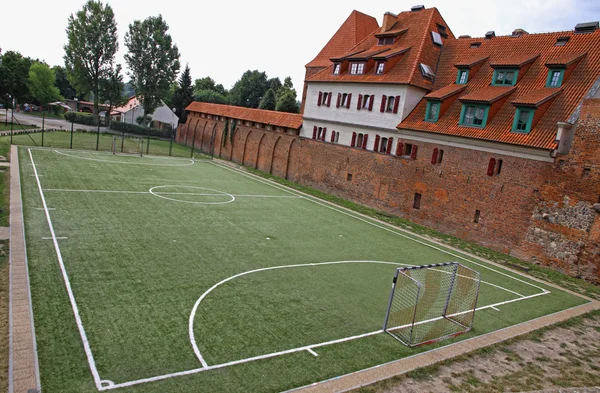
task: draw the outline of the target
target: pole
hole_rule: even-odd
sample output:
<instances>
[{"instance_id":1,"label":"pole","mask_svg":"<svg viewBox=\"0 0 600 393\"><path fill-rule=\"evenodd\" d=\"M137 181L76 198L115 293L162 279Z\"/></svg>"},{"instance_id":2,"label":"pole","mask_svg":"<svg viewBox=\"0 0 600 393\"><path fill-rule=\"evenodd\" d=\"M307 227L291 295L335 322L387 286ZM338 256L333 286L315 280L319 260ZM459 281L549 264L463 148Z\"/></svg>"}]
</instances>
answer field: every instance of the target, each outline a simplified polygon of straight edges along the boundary
<instances>
[{"instance_id":1,"label":"pole","mask_svg":"<svg viewBox=\"0 0 600 393\"><path fill-rule=\"evenodd\" d=\"M173 155L172 154L172 149L173 139L170 140L169 152L169 156Z\"/></svg>"},{"instance_id":2,"label":"pole","mask_svg":"<svg viewBox=\"0 0 600 393\"><path fill-rule=\"evenodd\" d=\"M123 131L122 134L122 140L121 149L121 153L123 153L124 149L124 143L125 131Z\"/></svg>"},{"instance_id":3,"label":"pole","mask_svg":"<svg viewBox=\"0 0 600 393\"><path fill-rule=\"evenodd\" d=\"M146 154L149 155L149 151L150 139L150 135L148 135L148 138L146 150Z\"/></svg>"},{"instance_id":4,"label":"pole","mask_svg":"<svg viewBox=\"0 0 600 393\"><path fill-rule=\"evenodd\" d=\"M70 149L72 149L73 143L73 139L74 123L74 117L73 115L71 125L70 142Z\"/></svg>"},{"instance_id":5,"label":"pole","mask_svg":"<svg viewBox=\"0 0 600 393\"><path fill-rule=\"evenodd\" d=\"M197 121L194 131L193 138L191 148L191 154L190 158L193 158L194 154L195 143L196 131L198 123Z\"/></svg>"},{"instance_id":6,"label":"pole","mask_svg":"<svg viewBox=\"0 0 600 393\"><path fill-rule=\"evenodd\" d=\"M13 133L14 115L14 108L11 107L11 118L10 135L10 140L12 146L13 140Z\"/></svg>"},{"instance_id":7,"label":"pole","mask_svg":"<svg viewBox=\"0 0 600 393\"><path fill-rule=\"evenodd\" d=\"M100 150L99 149L99 145L100 129L100 120L98 116L98 123L97 134L97 138L96 151Z\"/></svg>"},{"instance_id":8,"label":"pole","mask_svg":"<svg viewBox=\"0 0 600 393\"><path fill-rule=\"evenodd\" d=\"M41 146L44 147L44 134L45 116L45 111L42 105L42 115L43 113L42 122L42 133Z\"/></svg>"}]
</instances>

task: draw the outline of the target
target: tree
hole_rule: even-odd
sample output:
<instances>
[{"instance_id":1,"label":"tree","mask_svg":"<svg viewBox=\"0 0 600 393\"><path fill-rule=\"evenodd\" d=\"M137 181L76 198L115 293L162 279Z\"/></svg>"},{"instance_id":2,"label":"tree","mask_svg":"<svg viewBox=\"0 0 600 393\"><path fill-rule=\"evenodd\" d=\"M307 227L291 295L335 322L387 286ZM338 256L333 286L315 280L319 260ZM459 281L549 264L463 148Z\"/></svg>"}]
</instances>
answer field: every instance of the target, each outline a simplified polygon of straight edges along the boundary
<instances>
[{"instance_id":1,"label":"tree","mask_svg":"<svg viewBox=\"0 0 600 393\"><path fill-rule=\"evenodd\" d=\"M276 93L282 86L281 80L277 77L276 77L268 80L269 89L271 89Z\"/></svg>"},{"instance_id":2,"label":"tree","mask_svg":"<svg viewBox=\"0 0 600 393\"><path fill-rule=\"evenodd\" d=\"M110 5L105 5L100 1L88 0L81 10L69 17L67 29L68 43L64 46L65 52L64 61L70 80L79 92L92 91L94 103L94 114L98 122L100 81L108 77L108 73L113 69L114 57L118 49L117 32L117 27L113 11Z\"/></svg>"},{"instance_id":3,"label":"tree","mask_svg":"<svg viewBox=\"0 0 600 393\"><path fill-rule=\"evenodd\" d=\"M108 109L106 117L106 125L110 124L110 115L114 107L118 107L123 105L127 102L128 98L123 95L124 86L123 77L121 73L122 66L117 63L116 67L108 72L106 77L101 80L100 85L100 99L104 102L108 104Z\"/></svg>"},{"instance_id":4,"label":"tree","mask_svg":"<svg viewBox=\"0 0 600 393\"><path fill-rule=\"evenodd\" d=\"M234 87L230 90L230 100L231 104L250 108L258 108L259 105L264 95L269 88L269 86L266 73L256 70L252 71L248 70L243 74L241 79L235 83Z\"/></svg>"},{"instance_id":5,"label":"tree","mask_svg":"<svg viewBox=\"0 0 600 393\"><path fill-rule=\"evenodd\" d=\"M267 91L265 95L261 101L259 107L261 109L271 110L275 110L277 102L276 98L276 94L275 92L272 88Z\"/></svg>"},{"instance_id":6,"label":"tree","mask_svg":"<svg viewBox=\"0 0 600 393\"><path fill-rule=\"evenodd\" d=\"M205 77L200 79L196 79L194 83L194 95L203 90L209 90L214 91L226 97L228 93L222 84L218 84L210 77Z\"/></svg>"},{"instance_id":7,"label":"tree","mask_svg":"<svg viewBox=\"0 0 600 393\"><path fill-rule=\"evenodd\" d=\"M20 53L12 51L8 51L1 57L0 72L0 97L8 107L12 104L13 97L16 102L23 102L29 94L28 79L30 67L32 63L31 58L23 57Z\"/></svg>"},{"instance_id":8,"label":"tree","mask_svg":"<svg viewBox=\"0 0 600 393\"><path fill-rule=\"evenodd\" d=\"M33 97L39 101L43 108L53 101L62 100L59 90L55 85L56 79L55 73L47 64L36 62L30 67L29 74L29 88Z\"/></svg>"},{"instance_id":9,"label":"tree","mask_svg":"<svg viewBox=\"0 0 600 393\"><path fill-rule=\"evenodd\" d=\"M192 82L189 65L187 65L179 79L179 84L178 88L175 93L173 101L173 106L175 109L176 114L179 118L179 123L185 123L187 118L187 113L185 109L193 100L194 96L193 92Z\"/></svg>"},{"instance_id":10,"label":"tree","mask_svg":"<svg viewBox=\"0 0 600 393\"><path fill-rule=\"evenodd\" d=\"M56 86L59 90L61 95L66 99L74 99L77 95L77 91L72 86L68 79L67 72L65 68L61 66L55 66L51 68L55 72L56 78Z\"/></svg>"},{"instance_id":11,"label":"tree","mask_svg":"<svg viewBox=\"0 0 600 393\"><path fill-rule=\"evenodd\" d=\"M129 25L129 30L125 36L125 44L130 52L125 55L125 59L130 69L131 81L136 93L140 99L144 110L146 114L152 114L167 94L171 86L175 82L176 76L180 68L178 47L172 43L172 39L168 31L169 27L160 14L158 17L150 17L142 21L135 21Z\"/></svg>"},{"instance_id":12,"label":"tree","mask_svg":"<svg viewBox=\"0 0 600 393\"><path fill-rule=\"evenodd\" d=\"M228 101L227 97L215 91L211 90L201 90L196 92L194 96L194 100L199 102L203 102L221 104L227 104Z\"/></svg>"},{"instance_id":13,"label":"tree","mask_svg":"<svg viewBox=\"0 0 600 393\"><path fill-rule=\"evenodd\" d=\"M293 113L298 113L299 109L298 104L296 99L296 95L295 91L290 89L284 92L279 98L277 102L275 110L277 111Z\"/></svg>"}]
</instances>

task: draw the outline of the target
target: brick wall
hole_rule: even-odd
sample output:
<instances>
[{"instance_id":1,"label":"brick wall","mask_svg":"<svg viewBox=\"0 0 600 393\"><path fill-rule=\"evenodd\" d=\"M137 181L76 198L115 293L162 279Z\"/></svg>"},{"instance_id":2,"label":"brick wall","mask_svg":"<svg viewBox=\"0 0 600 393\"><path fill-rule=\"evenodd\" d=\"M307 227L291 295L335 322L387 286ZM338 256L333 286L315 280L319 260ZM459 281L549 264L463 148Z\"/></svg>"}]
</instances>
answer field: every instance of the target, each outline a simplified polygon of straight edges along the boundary
<instances>
[{"instance_id":1,"label":"brick wall","mask_svg":"<svg viewBox=\"0 0 600 393\"><path fill-rule=\"evenodd\" d=\"M539 262L574 276L580 276L595 282L600 281L600 215L594 207L600 200L600 100L587 100L584 106L571 153L551 163L467 149L399 139L404 143L411 143L419 147L416 159L398 157L300 137L249 125L240 121L232 139L229 134L223 144L223 120L203 118L198 114L191 113L186 124L178 129L177 141L190 145L194 139L196 147L208 153L214 134L214 155L223 158L400 216L442 232L454 235L521 258ZM488 166L491 158L502 162L501 172L488 176ZM435 148L444 150L442 163L431 164L432 154ZM413 207L416 193L421 194L420 208ZM478 222L474 221L479 210Z\"/></svg>"}]
</instances>

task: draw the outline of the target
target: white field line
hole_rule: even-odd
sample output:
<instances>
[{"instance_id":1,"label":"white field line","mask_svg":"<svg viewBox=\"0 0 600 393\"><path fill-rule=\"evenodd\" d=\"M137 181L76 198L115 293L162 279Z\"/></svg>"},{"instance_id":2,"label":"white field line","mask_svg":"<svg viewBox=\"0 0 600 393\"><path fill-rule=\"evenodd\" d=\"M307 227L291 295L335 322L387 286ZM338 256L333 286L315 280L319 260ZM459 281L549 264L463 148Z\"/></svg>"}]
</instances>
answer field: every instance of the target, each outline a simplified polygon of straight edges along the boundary
<instances>
[{"instance_id":1,"label":"white field line","mask_svg":"<svg viewBox=\"0 0 600 393\"><path fill-rule=\"evenodd\" d=\"M306 350L314 356L317 357L319 356L318 353L316 353L313 349L309 348Z\"/></svg>"},{"instance_id":2,"label":"white field line","mask_svg":"<svg viewBox=\"0 0 600 393\"><path fill-rule=\"evenodd\" d=\"M495 307L490 307L494 310L500 312L500 309L499 309Z\"/></svg>"},{"instance_id":3,"label":"white field line","mask_svg":"<svg viewBox=\"0 0 600 393\"><path fill-rule=\"evenodd\" d=\"M306 267L358 263L365 263L382 264L398 266L406 266L408 265L395 262L377 261L369 261L362 260L358 261L339 261L329 262L311 263L292 265L286 265L261 268L243 272L227 278L217 283L202 294L200 298L196 301L189 317L188 326L190 342L195 353L203 368L209 367L201 353L196 342L194 331L193 327L196 313L203 299L216 288L227 282L246 275L254 273L280 269ZM518 299L514 299L508 302L530 298L517 293L481 280L481 282L501 289L503 289L520 297ZM540 293L531 297L543 294L544 293Z\"/></svg>"},{"instance_id":4,"label":"white field line","mask_svg":"<svg viewBox=\"0 0 600 393\"><path fill-rule=\"evenodd\" d=\"M166 195L177 195L200 196L226 196L231 195L235 197L265 198L273 198L296 199L302 199L302 196L295 196L259 195L253 195L249 194L241 195L221 193L187 193L165 192L160 192L136 191L114 190L97 190L61 189L50 188L42 190L46 192L71 192L94 193L111 193L134 194L143 194ZM50 208L47 210L55 210L54 208ZM45 210L42 208L37 208L40 210ZM178 187L177 185L172 187Z\"/></svg>"},{"instance_id":5,"label":"white field line","mask_svg":"<svg viewBox=\"0 0 600 393\"><path fill-rule=\"evenodd\" d=\"M42 237L42 240L52 240L55 238L51 237ZM68 237L56 237L57 240L64 240L68 239Z\"/></svg>"},{"instance_id":6,"label":"white field line","mask_svg":"<svg viewBox=\"0 0 600 393\"><path fill-rule=\"evenodd\" d=\"M169 159L175 161L183 161L188 163L182 164L158 164L138 162L116 161L109 160L105 160L94 158L82 157L65 153L58 150L54 150L55 153L73 158L85 160L101 162L114 164L137 165L153 166L172 167L180 167L193 165L196 161L192 159L187 160L177 159ZM132 156L133 158L137 158L144 159L140 157ZM123 157L129 157L131 156L122 156ZM154 159L154 157L150 157L152 158L147 159Z\"/></svg>"},{"instance_id":7,"label":"white field line","mask_svg":"<svg viewBox=\"0 0 600 393\"><path fill-rule=\"evenodd\" d=\"M535 288L538 289L544 293L550 293L550 291L531 283L510 275L506 273L485 265L466 258L462 256L414 237L409 236L399 231L364 218L335 207L329 204L322 202L315 198L304 195L300 193L280 186L274 183L230 167L215 162L211 162L215 165L238 174L268 185L293 195L299 195L303 198L309 201L353 218L402 237L452 256L494 272Z\"/></svg>"},{"instance_id":8,"label":"white field line","mask_svg":"<svg viewBox=\"0 0 600 393\"><path fill-rule=\"evenodd\" d=\"M32 156L31 149L27 149L29 154L35 176L38 188L51 234L55 250L68 294L84 348L90 369L92 373L96 387L100 389L102 385L85 331L78 311L78 307L72 290L69 278L66 271L59 245L54 230L40 181L35 163Z\"/></svg>"},{"instance_id":9,"label":"white field line","mask_svg":"<svg viewBox=\"0 0 600 393\"><path fill-rule=\"evenodd\" d=\"M222 368L254 361L267 359L280 356L299 352L312 350L318 348L350 341L380 334L385 332L382 330L378 330L372 332L325 342L305 346L267 354L229 362L215 365L198 368L184 371L167 374L120 383L105 387L99 390L110 390L138 385L183 376L189 375ZM501 305L516 302L535 297L546 295L545 293L539 293L523 298L518 298L495 304L480 307L475 310L479 311ZM437 319L431 319L433 320L423 321L421 323L431 322ZM398 264L386 262L377 262L385 264ZM305 266L316 265L318 264L308 264ZM402 328L398 327L394 329Z\"/></svg>"}]
</instances>

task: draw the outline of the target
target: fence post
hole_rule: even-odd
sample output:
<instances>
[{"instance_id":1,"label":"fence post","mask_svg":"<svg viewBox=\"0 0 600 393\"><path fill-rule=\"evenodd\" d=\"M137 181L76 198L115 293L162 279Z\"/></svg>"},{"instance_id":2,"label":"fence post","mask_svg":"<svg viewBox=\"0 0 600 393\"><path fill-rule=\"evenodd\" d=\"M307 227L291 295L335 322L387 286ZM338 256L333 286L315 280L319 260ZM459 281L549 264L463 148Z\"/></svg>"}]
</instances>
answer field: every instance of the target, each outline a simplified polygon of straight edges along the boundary
<instances>
[{"instance_id":1,"label":"fence post","mask_svg":"<svg viewBox=\"0 0 600 393\"><path fill-rule=\"evenodd\" d=\"M72 149L73 143L73 139L74 123L74 118L73 116L71 124L70 141L70 149Z\"/></svg>"},{"instance_id":2,"label":"fence post","mask_svg":"<svg viewBox=\"0 0 600 393\"><path fill-rule=\"evenodd\" d=\"M169 156L173 155L172 154L172 149L173 139L170 140L169 152Z\"/></svg>"},{"instance_id":3,"label":"fence post","mask_svg":"<svg viewBox=\"0 0 600 393\"><path fill-rule=\"evenodd\" d=\"M195 127L194 130L193 138L192 143L191 150L191 154L190 158L193 158L194 154L195 142L196 133L198 122L197 122Z\"/></svg>"},{"instance_id":4,"label":"fence post","mask_svg":"<svg viewBox=\"0 0 600 393\"><path fill-rule=\"evenodd\" d=\"M45 112L43 106L42 107L42 115L43 113L42 120L42 133L41 142L41 146L44 147L44 135L45 117Z\"/></svg>"},{"instance_id":5,"label":"fence post","mask_svg":"<svg viewBox=\"0 0 600 393\"><path fill-rule=\"evenodd\" d=\"M100 119L98 116L98 123L97 134L97 138L96 151L100 150L99 149L99 145L100 129Z\"/></svg>"},{"instance_id":6,"label":"fence post","mask_svg":"<svg viewBox=\"0 0 600 393\"><path fill-rule=\"evenodd\" d=\"M14 110L11 106L11 118L10 135L10 140L12 146L13 140L13 133L14 115Z\"/></svg>"},{"instance_id":7,"label":"fence post","mask_svg":"<svg viewBox=\"0 0 600 393\"><path fill-rule=\"evenodd\" d=\"M125 131L123 131L122 134L122 140L121 149L121 153L123 153L124 149L124 145Z\"/></svg>"}]
</instances>

